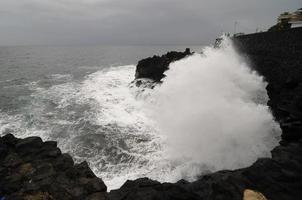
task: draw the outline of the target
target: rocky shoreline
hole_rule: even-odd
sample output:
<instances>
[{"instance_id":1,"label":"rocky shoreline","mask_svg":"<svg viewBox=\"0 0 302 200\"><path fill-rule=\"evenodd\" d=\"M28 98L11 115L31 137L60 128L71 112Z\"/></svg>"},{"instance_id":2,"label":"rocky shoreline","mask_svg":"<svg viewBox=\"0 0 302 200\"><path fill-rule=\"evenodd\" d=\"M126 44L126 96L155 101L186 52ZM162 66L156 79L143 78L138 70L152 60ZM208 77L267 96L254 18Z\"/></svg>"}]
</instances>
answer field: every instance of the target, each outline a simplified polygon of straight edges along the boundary
<instances>
[{"instance_id":1,"label":"rocky shoreline","mask_svg":"<svg viewBox=\"0 0 302 200\"><path fill-rule=\"evenodd\" d=\"M164 78L165 77L164 72L169 69L169 64L178 60L185 58L185 57L193 54L188 47L184 52L180 52L172 51L165 54L161 56L154 55L153 57L146 58L139 61L136 67L135 78L136 79L146 78L152 80L156 82L160 82L162 78Z\"/></svg>"},{"instance_id":2,"label":"rocky shoreline","mask_svg":"<svg viewBox=\"0 0 302 200\"><path fill-rule=\"evenodd\" d=\"M40 137L30 137L23 139L15 138L12 134L8 134L0 138L0 199L11 200L49 200L58 199L62 200L81 199L93 200L100 199L105 199L107 188L101 179L97 178L91 170L86 162L78 164L74 164L73 160L70 155L61 153L61 150L57 147L57 143L53 141L49 141L43 142Z\"/></svg>"},{"instance_id":3,"label":"rocky shoreline","mask_svg":"<svg viewBox=\"0 0 302 200\"><path fill-rule=\"evenodd\" d=\"M119 189L107 193L105 185L101 179L97 178L89 168L86 162L75 165L69 155L61 153L55 142L44 142L38 137L19 139L10 134L0 138L0 199L25 199L29 200L44 199L92 199L133 200L140 199L149 200L179 199L232 200L243 199L244 192L249 189L261 192L267 199L278 200L299 199L302 195L302 106L302 37L302 27L284 31L261 33L240 36L232 39L241 54L249 59L252 67L265 78L268 83L267 90L270 99L268 103L276 119L280 124L282 131L282 140L279 146L272 150L272 158L260 158L252 166L242 169L221 171L202 176L197 181L191 182L181 180L176 183L161 183L145 178L127 182ZM188 55L192 52L186 51L179 54L176 52L172 55L178 55L169 60L167 55L145 59L138 64L136 78L149 78L159 82L164 77L163 73L172 62ZM151 68L155 65L160 67Z\"/></svg>"}]
</instances>

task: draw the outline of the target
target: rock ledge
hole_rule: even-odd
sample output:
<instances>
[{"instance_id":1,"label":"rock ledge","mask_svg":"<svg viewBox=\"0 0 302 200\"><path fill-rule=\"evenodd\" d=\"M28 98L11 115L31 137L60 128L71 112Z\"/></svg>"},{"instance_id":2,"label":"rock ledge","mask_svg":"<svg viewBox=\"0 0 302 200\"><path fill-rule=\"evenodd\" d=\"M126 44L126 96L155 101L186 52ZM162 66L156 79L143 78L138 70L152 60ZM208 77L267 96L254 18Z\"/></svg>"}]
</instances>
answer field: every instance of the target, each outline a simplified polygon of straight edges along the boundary
<instances>
[{"instance_id":1,"label":"rock ledge","mask_svg":"<svg viewBox=\"0 0 302 200\"><path fill-rule=\"evenodd\" d=\"M0 199L11 200L52 200L56 199L61 200L70 200L75 199L88 200L105 199L107 188L101 179L97 178L91 170L86 162L78 164L74 164L73 160L69 154L62 154L55 141L50 141L44 142L38 137L30 137L23 139L15 138L11 133L0 138Z\"/></svg>"}]
</instances>

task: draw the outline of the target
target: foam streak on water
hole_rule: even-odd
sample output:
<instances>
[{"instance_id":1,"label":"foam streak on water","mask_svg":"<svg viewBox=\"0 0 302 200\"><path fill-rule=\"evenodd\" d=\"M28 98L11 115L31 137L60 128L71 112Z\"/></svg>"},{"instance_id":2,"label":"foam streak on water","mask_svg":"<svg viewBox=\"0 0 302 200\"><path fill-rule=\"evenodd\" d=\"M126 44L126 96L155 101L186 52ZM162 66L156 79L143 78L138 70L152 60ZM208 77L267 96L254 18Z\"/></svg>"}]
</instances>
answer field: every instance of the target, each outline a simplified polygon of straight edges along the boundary
<instances>
[{"instance_id":1,"label":"foam streak on water","mask_svg":"<svg viewBox=\"0 0 302 200\"><path fill-rule=\"evenodd\" d=\"M122 66L105 69L89 75L81 83L74 80L68 75L62 75L56 74L51 77L58 83L64 79L65 83L54 85L49 88L39 87L39 83L31 83L27 87L34 92L27 98L31 102L18 114L14 115L10 115L6 113L0 113L0 130L2 134L10 132L19 137L24 137L37 135L41 137L45 140L56 140L63 151L71 154L74 158L76 162L87 160L94 172L104 180L109 189L114 189L119 187L128 179L133 179L144 176L148 176L154 169L158 167L157 161L162 161L162 140L153 127L152 123L141 110L142 102L136 100L134 95L127 85L132 81L135 66Z\"/></svg>"},{"instance_id":2,"label":"foam streak on water","mask_svg":"<svg viewBox=\"0 0 302 200\"><path fill-rule=\"evenodd\" d=\"M237 54L229 43L225 43L222 49L205 48L203 55L197 54L172 64L162 85L152 90L129 87L129 83L134 79L135 66L128 66L112 67L87 75L83 81L76 80L69 74L55 74L49 77L54 84L44 87L42 82L37 81L23 86L33 93L29 96L19 96L20 100L27 102L18 113L0 112L0 134L11 132L20 138L35 135L39 136L46 140L56 140L63 151L71 154L76 162L87 160L94 172L104 180L109 189L115 189L119 187L128 179L134 179L146 176L161 181L176 181L183 178L193 180L199 175L209 171L224 169L232 169L250 165L259 157L269 157L271 149L277 144L280 133L279 129L266 105L267 97L264 80L249 68Z\"/></svg>"}]
</instances>

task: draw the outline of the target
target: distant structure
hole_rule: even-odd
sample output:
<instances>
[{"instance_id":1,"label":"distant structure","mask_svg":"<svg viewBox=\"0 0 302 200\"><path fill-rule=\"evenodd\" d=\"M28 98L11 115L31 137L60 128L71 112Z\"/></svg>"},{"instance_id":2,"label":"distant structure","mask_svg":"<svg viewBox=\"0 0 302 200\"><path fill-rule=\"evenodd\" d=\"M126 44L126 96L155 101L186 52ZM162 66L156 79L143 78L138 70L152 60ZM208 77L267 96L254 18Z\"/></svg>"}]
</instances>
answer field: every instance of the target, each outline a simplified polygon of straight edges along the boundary
<instances>
[{"instance_id":1,"label":"distant structure","mask_svg":"<svg viewBox=\"0 0 302 200\"><path fill-rule=\"evenodd\" d=\"M237 33L236 33L232 36L235 37L245 35L245 33L241 32Z\"/></svg>"},{"instance_id":2,"label":"distant structure","mask_svg":"<svg viewBox=\"0 0 302 200\"><path fill-rule=\"evenodd\" d=\"M278 23L281 23L286 22L292 25L298 24L302 24L302 8L301 8L296 11L292 13L284 12L286 13L281 14L278 18Z\"/></svg>"},{"instance_id":3,"label":"distant structure","mask_svg":"<svg viewBox=\"0 0 302 200\"><path fill-rule=\"evenodd\" d=\"M296 11L292 13L286 12L283 13L279 15L277 24L268 29L268 31L277 31L290 29L291 27L295 27L302 26L302 8L301 8Z\"/></svg>"}]
</instances>

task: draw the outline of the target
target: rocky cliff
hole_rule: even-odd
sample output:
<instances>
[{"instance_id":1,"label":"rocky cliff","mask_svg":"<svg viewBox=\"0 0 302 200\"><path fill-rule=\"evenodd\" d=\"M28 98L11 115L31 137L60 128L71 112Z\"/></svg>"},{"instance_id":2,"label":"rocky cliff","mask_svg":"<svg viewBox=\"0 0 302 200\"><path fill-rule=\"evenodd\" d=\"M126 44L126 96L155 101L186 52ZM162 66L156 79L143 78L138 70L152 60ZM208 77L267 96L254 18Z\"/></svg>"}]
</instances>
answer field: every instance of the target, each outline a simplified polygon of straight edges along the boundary
<instances>
[{"instance_id":1,"label":"rocky cliff","mask_svg":"<svg viewBox=\"0 0 302 200\"><path fill-rule=\"evenodd\" d=\"M282 136L284 141L296 141L302 138L302 83L301 85L302 78L302 28L296 28L284 31L268 32L240 36L233 39L234 43L240 53L249 59L253 68L262 75L263 75L268 83L267 90L270 100L268 103L275 116L280 123L283 131Z\"/></svg>"},{"instance_id":2,"label":"rocky cliff","mask_svg":"<svg viewBox=\"0 0 302 200\"><path fill-rule=\"evenodd\" d=\"M265 77L268 82L267 90L270 98L269 104L276 118L280 122L283 133L281 144L272 151L272 158L259 159L250 167L231 171L226 170L202 176L196 181L190 183L183 180L176 183L162 183L145 178L127 182L119 189L106 193L106 187L100 179L96 178L85 162L75 166L70 156L61 153L54 142L43 142L38 138L15 139L11 134L0 138L0 199L101 199L124 200L162 200L166 199L173 200L197 199L210 200L237 200L241 199L252 190L261 192L264 196L255 192L251 194L258 194L258 199L279 200L300 199L302 195L302 143L301 139L302 123L302 83L302 28L287 30L288 31L251 34L233 38L234 42L240 53L248 58L252 67ZM167 68L167 64L158 65L164 67L160 70L161 74L153 73L152 64L151 58L139 63L137 78L152 78L159 82L162 77L162 70ZM144 68L148 68L147 73L139 71Z\"/></svg>"},{"instance_id":3,"label":"rocky cliff","mask_svg":"<svg viewBox=\"0 0 302 200\"><path fill-rule=\"evenodd\" d=\"M56 199L61 200L70 200L75 199L88 200L105 199L107 188L101 179L97 178L91 170L86 162L75 165L70 155L66 154L62 154L55 141L50 141L44 142L38 137L31 137L23 139L16 139L13 135L9 134L0 138L0 200L52 200Z\"/></svg>"},{"instance_id":4,"label":"rocky cliff","mask_svg":"<svg viewBox=\"0 0 302 200\"><path fill-rule=\"evenodd\" d=\"M230 171L221 171L200 177L197 181L190 183L182 180L174 184L166 183L162 184L148 179L141 179L134 181L129 181L123 185L120 189L109 193L109 198L118 200L125 199L187 199L230 200L243 199L246 189L250 189L261 192L267 199L278 200L298 199L302 197L302 154L302 143L301 139L302 129L302 108L301 104L302 100L302 28L297 28L284 31L260 33L240 36L232 39L239 52L249 60L251 66L259 73L264 76L268 84L267 89L270 99L268 103L274 115L281 125L282 133L282 140L279 146L272 151L272 159L267 158L259 159L251 166L247 168ZM257 199L264 199L260 197Z\"/></svg>"},{"instance_id":5,"label":"rocky cliff","mask_svg":"<svg viewBox=\"0 0 302 200\"><path fill-rule=\"evenodd\" d=\"M162 78L164 78L165 77L164 72L169 69L169 64L172 62L182 59L187 56L192 54L188 48L183 52L178 52L174 51L168 52L168 53L161 56L157 56L155 55L152 57L146 58L139 61L136 68L135 78L138 79L142 78L146 78L154 80L156 82L160 82Z\"/></svg>"}]
</instances>

